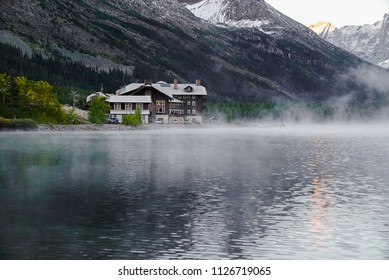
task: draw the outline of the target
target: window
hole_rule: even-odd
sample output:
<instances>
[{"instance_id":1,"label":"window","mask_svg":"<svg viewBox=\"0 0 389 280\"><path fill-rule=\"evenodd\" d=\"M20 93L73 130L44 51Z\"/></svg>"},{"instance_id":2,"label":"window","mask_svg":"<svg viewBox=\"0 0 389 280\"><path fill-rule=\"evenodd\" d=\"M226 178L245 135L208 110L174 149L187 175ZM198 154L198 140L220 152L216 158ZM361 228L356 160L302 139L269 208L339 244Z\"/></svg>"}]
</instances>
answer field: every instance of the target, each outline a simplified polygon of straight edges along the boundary
<instances>
[{"instance_id":1,"label":"window","mask_svg":"<svg viewBox=\"0 0 389 280\"><path fill-rule=\"evenodd\" d=\"M143 108L143 103L136 103L136 108L139 108L142 112Z\"/></svg>"},{"instance_id":2,"label":"window","mask_svg":"<svg viewBox=\"0 0 389 280\"><path fill-rule=\"evenodd\" d=\"M184 107L182 103L170 103L169 105L169 109L183 109L183 107Z\"/></svg>"},{"instance_id":3,"label":"window","mask_svg":"<svg viewBox=\"0 0 389 280\"><path fill-rule=\"evenodd\" d=\"M196 96L194 95L192 95L192 99L196 99Z\"/></svg>"},{"instance_id":4,"label":"window","mask_svg":"<svg viewBox=\"0 0 389 280\"><path fill-rule=\"evenodd\" d=\"M126 111L130 111L131 109L131 103L126 103L125 105L125 109Z\"/></svg>"},{"instance_id":5,"label":"window","mask_svg":"<svg viewBox=\"0 0 389 280\"><path fill-rule=\"evenodd\" d=\"M114 110L121 110L121 103L114 103Z\"/></svg>"},{"instance_id":6,"label":"window","mask_svg":"<svg viewBox=\"0 0 389 280\"><path fill-rule=\"evenodd\" d=\"M178 109L170 109L169 112L170 110L170 114L179 115L183 115L184 114L184 110Z\"/></svg>"},{"instance_id":7,"label":"window","mask_svg":"<svg viewBox=\"0 0 389 280\"><path fill-rule=\"evenodd\" d=\"M163 100L157 100L156 103L156 112L159 113L165 113L165 101Z\"/></svg>"},{"instance_id":8,"label":"window","mask_svg":"<svg viewBox=\"0 0 389 280\"><path fill-rule=\"evenodd\" d=\"M191 114L191 110L188 109L187 112L187 114Z\"/></svg>"},{"instance_id":9,"label":"window","mask_svg":"<svg viewBox=\"0 0 389 280\"><path fill-rule=\"evenodd\" d=\"M196 101L192 101L192 106L196 106Z\"/></svg>"},{"instance_id":10,"label":"window","mask_svg":"<svg viewBox=\"0 0 389 280\"><path fill-rule=\"evenodd\" d=\"M187 101L187 105L190 106L191 105L191 101Z\"/></svg>"},{"instance_id":11,"label":"window","mask_svg":"<svg viewBox=\"0 0 389 280\"><path fill-rule=\"evenodd\" d=\"M194 108L192 111L193 116L194 115L196 114L196 110Z\"/></svg>"}]
</instances>

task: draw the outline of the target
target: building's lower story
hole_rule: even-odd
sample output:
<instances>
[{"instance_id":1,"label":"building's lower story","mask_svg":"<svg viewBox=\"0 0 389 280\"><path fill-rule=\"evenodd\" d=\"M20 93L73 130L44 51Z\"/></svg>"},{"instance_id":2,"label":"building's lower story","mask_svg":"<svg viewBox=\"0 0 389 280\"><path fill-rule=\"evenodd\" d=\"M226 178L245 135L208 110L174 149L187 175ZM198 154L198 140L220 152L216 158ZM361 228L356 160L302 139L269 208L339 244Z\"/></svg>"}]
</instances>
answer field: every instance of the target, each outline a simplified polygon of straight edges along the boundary
<instances>
[{"instance_id":1,"label":"building's lower story","mask_svg":"<svg viewBox=\"0 0 389 280\"><path fill-rule=\"evenodd\" d=\"M203 123L202 116L169 116L169 122L167 123L174 124L183 124L198 123Z\"/></svg>"},{"instance_id":2,"label":"building's lower story","mask_svg":"<svg viewBox=\"0 0 389 280\"><path fill-rule=\"evenodd\" d=\"M162 124L181 124L198 123L202 123L202 116L189 116L165 115L157 115L155 119L155 123Z\"/></svg>"},{"instance_id":3,"label":"building's lower story","mask_svg":"<svg viewBox=\"0 0 389 280\"><path fill-rule=\"evenodd\" d=\"M135 110L130 111L114 110L110 110L109 117L109 119L113 120L117 120L120 124L121 123L123 122L123 118L125 115L134 114L135 112ZM142 123L144 123L146 124L150 122L149 118L150 114L149 110L142 110L140 111Z\"/></svg>"},{"instance_id":4,"label":"building's lower story","mask_svg":"<svg viewBox=\"0 0 389 280\"><path fill-rule=\"evenodd\" d=\"M165 115L161 115L159 114L153 117L148 110L141 110L141 117L142 123L146 124L150 123L165 124L199 124L203 122L202 116L187 116ZM122 123L124 116L130 114L134 114L134 111L125 111L111 110L108 117L112 120L117 120L117 122Z\"/></svg>"}]
</instances>

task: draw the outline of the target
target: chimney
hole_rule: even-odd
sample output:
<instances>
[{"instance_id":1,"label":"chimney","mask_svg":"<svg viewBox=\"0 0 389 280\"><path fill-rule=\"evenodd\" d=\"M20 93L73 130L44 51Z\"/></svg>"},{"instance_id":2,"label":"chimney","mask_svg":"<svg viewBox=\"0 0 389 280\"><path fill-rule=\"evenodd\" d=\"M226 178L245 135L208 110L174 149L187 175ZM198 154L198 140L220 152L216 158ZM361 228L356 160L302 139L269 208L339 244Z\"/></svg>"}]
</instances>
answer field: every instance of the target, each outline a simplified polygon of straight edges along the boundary
<instances>
[{"instance_id":1,"label":"chimney","mask_svg":"<svg viewBox=\"0 0 389 280\"><path fill-rule=\"evenodd\" d=\"M147 79L145 80L144 81L144 85L151 85L152 84L151 80Z\"/></svg>"},{"instance_id":2,"label":"chimney","mask_svg":"<svg viewBox=\"0 0 389 280\"><path fill-rule=\"evenodd\" d=\"M196 80L195 84L197 85L195 86L201 86L201 80Z\"/></svg>"},{"instance_id":3,"label":"chimney","mask_svg":"<svg viewBox=\"0 0 389 280\"><path fill-rule=\"evenodd\" d=\"M174 84L173 89L177 90L178 88L178 80L176 79L174 79Z\"/></svg>"}]
</instances>

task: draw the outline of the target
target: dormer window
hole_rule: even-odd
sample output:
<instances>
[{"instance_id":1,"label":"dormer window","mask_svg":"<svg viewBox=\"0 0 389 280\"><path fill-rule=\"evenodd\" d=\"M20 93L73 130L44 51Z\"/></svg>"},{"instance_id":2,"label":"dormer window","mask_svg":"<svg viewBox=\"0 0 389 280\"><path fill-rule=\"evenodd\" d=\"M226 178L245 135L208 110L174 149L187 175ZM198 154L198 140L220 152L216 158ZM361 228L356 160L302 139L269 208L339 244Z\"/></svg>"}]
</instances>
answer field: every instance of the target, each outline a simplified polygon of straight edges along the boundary
<instances>
[{"instance_id":1,"label":"dormer window","mask_svg":"<svg viewBox=\"0 0 389 280\"><path fill-rule=\"evenodd\" d=\"M183 89L187 92L192 92L193 90L194 89L190 86L188 86Z\"/></svg>"}]
</instances>

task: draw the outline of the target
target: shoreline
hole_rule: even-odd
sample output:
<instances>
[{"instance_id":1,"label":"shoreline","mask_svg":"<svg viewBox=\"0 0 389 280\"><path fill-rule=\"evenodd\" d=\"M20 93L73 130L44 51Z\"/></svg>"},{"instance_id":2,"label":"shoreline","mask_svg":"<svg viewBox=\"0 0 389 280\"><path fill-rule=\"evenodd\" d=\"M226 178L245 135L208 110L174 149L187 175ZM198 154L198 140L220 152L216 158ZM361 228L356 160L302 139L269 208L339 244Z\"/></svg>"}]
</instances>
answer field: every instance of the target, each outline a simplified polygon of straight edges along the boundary
<instances>
[{"instance_id":1,"label":"shoreline","mask_svg":"<svg viewBox=\"0 0 389 280\"><path fill-rule=\"evenodd\" d=\"M153 124L143 124L139 126L128 126L120 124L81 124L77 125L40 125L36 131L131 131L148 130L152 130L168 128L184 128L195 127L191 125L181 125ZM197 127L201 128L205 127L201 125L197 125Z\"/></svg>"},{"instance_id":2,"label":"shoreline","mask_svg":"<svg viewBox=\"0 0 389 280\"><path fill-rule=\"evenodd\" d=\"M221 129L226 131L238 129L246 129L266 131L275 131L289 133L312 133L331 134L335 133L348 134L388 134L389 123L328 123L324 124L302 123L298 124L294 123L268 123L215 123L191 124L145 124L135 127L118 124L90 124L68 125L39 125L33 128L0 128L0 134L25 133L50 133L73 132L127 132L132 131L136 132L145 131L180 131L213 130L217 131Z\"/></svg>"},{"instance_id":3,"label":"shoreline","mask_svg":"<svg viewBox=\"0 0 389 280\"><path fill-rule=\"evenodd\" d=\"M180 129L186 129L205 128L216 127L212 124L143 124L139 126L128 126L120 124L79 124L77 125L39 125L35 128L0 128L0 132L56 132L65 131L63 132L74 131L129 131L150 130L167 129L171 128Z\"/></svg>"},{"instance_id":4,"label":"shoreline","mask_svg":"<svg viewBox=\"0 0 389 280\"><path fill-rule=\"evenodd\" d=\"M128 126L120 124L88 124L66 125L39 125L33 128L0 128L0 132L58 132L65 131L63 132L74 131L143 131L150 130L173 129L196 129L219 128L226 128L261 127L283 127L285 124L277 123L214 123L192 124L142 124L139 126Z\"/></svg>"}]
</instances>

